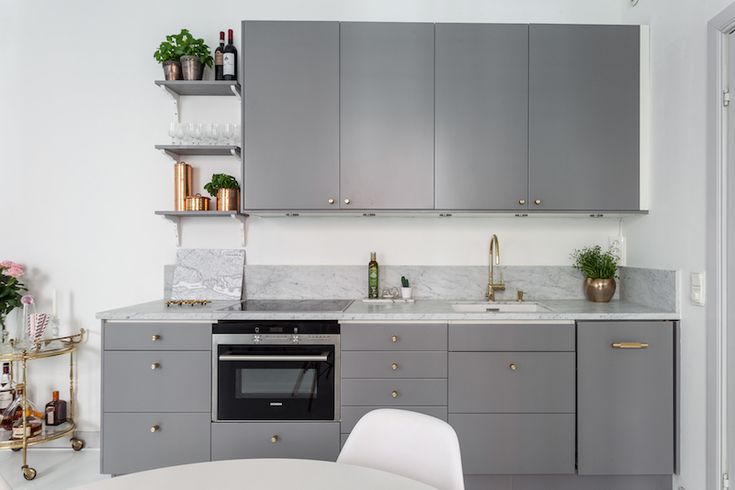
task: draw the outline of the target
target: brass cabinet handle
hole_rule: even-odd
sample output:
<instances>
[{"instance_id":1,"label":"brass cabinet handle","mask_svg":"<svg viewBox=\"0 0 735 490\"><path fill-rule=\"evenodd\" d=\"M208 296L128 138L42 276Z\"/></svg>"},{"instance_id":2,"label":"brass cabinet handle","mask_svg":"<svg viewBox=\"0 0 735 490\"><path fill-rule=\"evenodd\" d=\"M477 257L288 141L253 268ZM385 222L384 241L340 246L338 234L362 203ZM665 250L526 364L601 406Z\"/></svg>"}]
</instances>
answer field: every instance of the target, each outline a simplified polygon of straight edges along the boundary
<instances>
[{"instance_id":1,"label":"brass cabinet handle","mask_svg":"<svg viewBox=\"0 0 735 490\"><path fill-rule=\"evenodd\" d=\"M328 204L330 204L330 205L335 203L335 199L331 198L328 199Z\"/></svg>"},{"instance_id":2,"label":"brass cabinet handle","mask_svg":"<svg viewBox=\"0 0 735 490\"><path fill-rule=\"evenodd\" d=\"M520 205L524 205L526 204L526 200L524 199L520 199L519 201L518 199L518 204Z\"/></svg>"},{"instance_id":3,"label":"brass cabinet handle","mask_svg":"<svg viewBox=\"0 0 735 490\"><path fill-rule=\"evenodd\" d=\"M151 341L154 342L161 340L161 336L159 335L152 335L151 337Z\"/></svg>"},{"instance_id":4,"label":"brass cabinet handle","mask_svg":"<svg viewBox=\"0 0 735 490\"><path fill-rule=\"evenodd\" d=\"M533 201L535 205L540 205L542 204L542 200L538 199L537 199Z\"/></svg>"},{"instance_id":5,"label":"brass cabinet handle","mask_svg":"<svg viewBox=\"0 0 735 490\"><path fill-rule=\"evenodd\" d=\"M650 346L648 343L634 342L616 342L611 345L612 348L617 349L646 349Z\"/></svg>"},{"instance_id":6,"label":"brass cabinet handle","mask_svg":"<svg viewBox=\"0 0 735 490\"><path fill-rule=\"evenodd\" d=\"M395 370L399 369L397 368L399 367L397 362L393 362L391 365L391 369L395 371Z\"/></svg>"},{"instance_id":7,"label":"brass cabinet handle","mask_svg":"<svg viewBox=\"0 0 735 490\"><path fill-rule=\"evenodd\" d=\"M508 367L511 371L517 371L518 369L518 367L516 363L513 363L511 362Z\"/></svg>"},{"instance_id":8,"label":"brass cabinet handle","mask_svg":"<svg viewBox=\"0 0 735 490\"><path fill-rule=\"evenodd\" d=\"M397 343L398 339L399 338L395 335L392 335L391 338L392 343Z\"/></svg>"},{"instance_id":9,"label":"brass cabinet handle","mask_svg":"<svg viewBox=\"0 0 735 490\"><path fill-rule=\"evenodd\" d=\"M160 426L158 425L154 425L150 427L150 431L151 433L155 433L160 431Z\"/></svg>"},{"instance_id":10,"label":"brass cabinet handle","mask_svg":"<svg viewBox=\"0 0 735 490\"><path fill-rule=\"evenodd\" d=\"M155 370L160 368L161 367L160 363L156 362L151 364L151 370Z\"/></svg>"},{"instance_id":11,"label":"brass cabinet handle","mask_svg":"<svg viewBox=\"0 0 735 490\"><path fill-rule=\"evenodd\" d=\"M397 398L399 396L399 392L397 390L393 390L391 393L392 398Z\"/></svg>"},{"instance_id":12,"label":"brass cabinet handle","mask_svg":"<svg viewBox=\"0 0 735 490\"><path fill-rule=\"evenodd\" d=\"M344 199L344 203L348 205L352 202L351 201L349 198L345 198L347 199Z\"/></svg>"},{"instance_id":13,"label":"brass cabinet handle","mask_svg":"<svg viewBox=\"0 0 735 490\"><path fill-rule=\"evenodd\" d=\"M271 438L271 442L274 444L278 442L279 442L280 438L278 435L273 435Z\"/></svg>"}]
</instances>

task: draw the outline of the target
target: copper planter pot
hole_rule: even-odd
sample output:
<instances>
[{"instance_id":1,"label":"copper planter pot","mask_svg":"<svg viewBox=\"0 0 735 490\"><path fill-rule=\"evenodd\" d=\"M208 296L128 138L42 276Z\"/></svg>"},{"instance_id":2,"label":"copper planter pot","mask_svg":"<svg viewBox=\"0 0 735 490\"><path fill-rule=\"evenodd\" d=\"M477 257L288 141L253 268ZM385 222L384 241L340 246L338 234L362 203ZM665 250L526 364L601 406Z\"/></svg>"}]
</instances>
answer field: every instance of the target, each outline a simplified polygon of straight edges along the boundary
<instances>
[{"instance_id":1,"label":"copper planter pot","mask_svg":"<svg viewBox=\"0 0 735 490\"><path fill-rule=\"evenodd\" d=\"M178 80L182 79L182 71L180 62L176 61L166 61L162 63L164 75L165 80Z\"/></svg>"},{"instance_id":2,"label":"copper planter pot","mask_svg":"<svg viewBox=\"0 0 735 490\"><path fill-rule=\"evenodd\" d=\"M616 288L616 282L614 278L608 279L596 279L586 278L584 284L585 293L588 299L593 302L609 302L615 294Z\"/></svg>"},{"instance_id":3,"label":"copper planter pot","mask_svg":"<svg viewBox=\"0 0 735 490\"><path fill-rule=\"evenodd\" d=\"M219 211L234 211L238 210L239 204L239 189L230 189L222 188L217 191L216 208Z\"/></svg>"},{"instance_id":4,"label":"copper planter pot","mask_svg":"<svg viewBox=\"0 0 735 490\"><path fill-rule=\"evenodd\" d=\"M202 80L203 76L203 67L201 62L198 56L186 55L180 58L182 73L183 71L183 80Z\"/></svg>"}]
</instances>

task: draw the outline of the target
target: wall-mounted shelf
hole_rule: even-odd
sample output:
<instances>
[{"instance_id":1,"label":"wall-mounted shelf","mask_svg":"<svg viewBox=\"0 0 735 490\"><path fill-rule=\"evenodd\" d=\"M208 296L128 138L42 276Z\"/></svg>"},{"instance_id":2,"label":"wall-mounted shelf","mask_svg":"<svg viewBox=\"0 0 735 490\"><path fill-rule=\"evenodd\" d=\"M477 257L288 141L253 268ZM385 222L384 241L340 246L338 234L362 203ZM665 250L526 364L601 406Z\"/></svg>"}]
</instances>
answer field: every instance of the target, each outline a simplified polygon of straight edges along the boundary
<instances>
[{"instance_id":1,"label":"wall-mounted shelf","mask_svg":"<svg viewBox=\"0 0 735 490\"><path fill-rule=\"evenodd\" d=\"M225 81L203 80L194 81L184 80L156 80L155 84L162 87L173 95L180 96L230 96L241 97L241 85L235 81Z\"/></svg>"},{"instance_id":2,"label":"wall-mounted shelf","mask_svg":"<svg viewBox=\"0 0 735 490\"><path fill-rule=\"evenodd\" d=\"M155 211L156 215L162 216L174 224L176 241L177 246L181 246L181 219L189 217L206 218L215 218L228 217L236 221L240 224L242 237L241 246L245 248L246 240L246 217L248 216L236 211Z\"/></svg>"},{"instance_id":3,"label":"wall-mounted shelf","mask_svg":"<svg viewBox=\"0 0 735 490\"><path fill-rule=\"evenodd\" d=\"M240 159L241 147L234 145L155 145L155 148L163 152L173 159L179 161L182 156L232 156Z\"/></svg>"}]
</instances>

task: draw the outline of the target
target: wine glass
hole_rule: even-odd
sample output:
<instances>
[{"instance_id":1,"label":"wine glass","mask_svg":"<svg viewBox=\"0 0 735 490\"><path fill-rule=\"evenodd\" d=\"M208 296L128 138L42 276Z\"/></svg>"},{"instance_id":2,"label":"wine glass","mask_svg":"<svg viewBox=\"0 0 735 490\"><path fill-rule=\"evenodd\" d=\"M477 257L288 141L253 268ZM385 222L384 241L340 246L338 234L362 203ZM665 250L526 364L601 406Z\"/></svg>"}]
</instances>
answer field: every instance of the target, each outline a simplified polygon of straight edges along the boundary
<instances>
[{"instance_id":1,"label":"wine glass","mask_svg":"<svg viewBox=\"0 0 735 490\"><path fill-rule=\"evenodd\" d=\"M176 137L179 123L176 121L172 121L169 126L169 128L168 133L171 139L171 143L173 144L177 144L177 142Z\"/></svg>"}]
</instances>

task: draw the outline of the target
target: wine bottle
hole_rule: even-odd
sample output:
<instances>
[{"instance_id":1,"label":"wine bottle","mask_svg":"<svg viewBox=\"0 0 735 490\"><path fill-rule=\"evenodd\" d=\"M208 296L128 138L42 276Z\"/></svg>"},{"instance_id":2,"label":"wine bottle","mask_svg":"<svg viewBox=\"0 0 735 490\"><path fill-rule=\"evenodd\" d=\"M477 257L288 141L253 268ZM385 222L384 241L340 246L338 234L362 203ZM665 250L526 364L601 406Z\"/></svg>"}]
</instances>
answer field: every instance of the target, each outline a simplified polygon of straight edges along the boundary
<instances>
[{"instance_id":1,"label":"wine bottle","mask_svg":"<svg viewBox=\"0 0 735 490\"><path fill-rule=\"evenodd\" d=\"M214 54L215 76L215 80L224 80L223 65L223 53L225 45L224 40L224 31L219 31L219 46L215 50Z\"/></svg>"},{"instance_id":2,"label":"wine bottle","mask_svg":"<svg viewBox=\"0 0 735 490\"><path fill-rule=\"evenodd\" d=\"M370 261L368 265L368 299L375 299L379 298L379 267L378 263L376 259L376 252L370 252Z\"/></svg>"},{"instance_id":3,"label":"wine bottle","mask_svg":"<svg viewBox=\"0 0 735 490\"><path fill-rule=\"evenodd\" d=\"M223 51L223 74L224 80L237 80L237 50L233 43L233 30L228 28L228 42Z\"/></svg>"}]
</instances>

